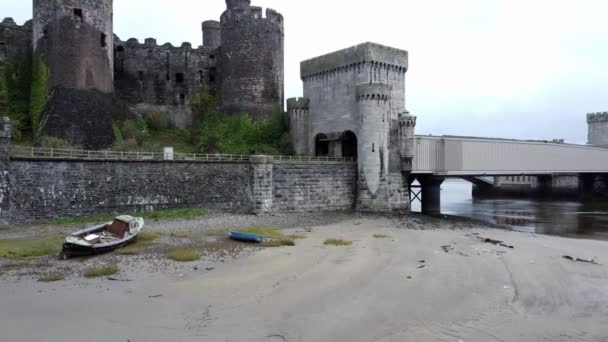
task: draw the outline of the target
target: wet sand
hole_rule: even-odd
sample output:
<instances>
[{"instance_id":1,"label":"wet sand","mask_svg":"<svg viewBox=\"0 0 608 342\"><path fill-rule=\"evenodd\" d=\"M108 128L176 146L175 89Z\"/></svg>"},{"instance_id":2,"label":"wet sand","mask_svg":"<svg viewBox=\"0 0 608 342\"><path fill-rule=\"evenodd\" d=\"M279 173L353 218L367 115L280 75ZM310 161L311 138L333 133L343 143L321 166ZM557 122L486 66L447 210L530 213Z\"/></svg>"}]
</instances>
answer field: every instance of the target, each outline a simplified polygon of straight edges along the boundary
<instances>
[{"instance_id":1,"label":"wet sand","mask_svg":"<svg viewBox=\"0 0 608 342\"><path fill-rule=\"evenodd\" d=\"M55 283L40 283L30 277L3 277L0 281L0 329L4 341L362 341L608 341L608 266L608 242L545 236L502 230L473 222L416 218L399 221L388 217L353 217L306 229L290 228L287 232L307 235L293 247L257 249L232 258L212 259L151 271L145 265L150 262L142 255L116 277L131 280L123 282L75 277ZM343 238L354 241L351 246L337 247L322 245L326 238ZM563 255L597 260L602 266L566 260ZM500 240L514 249L483 242L485 238ZM375 238L373 234L385 234L388 238Z\"/></svg>"}]
</instances>

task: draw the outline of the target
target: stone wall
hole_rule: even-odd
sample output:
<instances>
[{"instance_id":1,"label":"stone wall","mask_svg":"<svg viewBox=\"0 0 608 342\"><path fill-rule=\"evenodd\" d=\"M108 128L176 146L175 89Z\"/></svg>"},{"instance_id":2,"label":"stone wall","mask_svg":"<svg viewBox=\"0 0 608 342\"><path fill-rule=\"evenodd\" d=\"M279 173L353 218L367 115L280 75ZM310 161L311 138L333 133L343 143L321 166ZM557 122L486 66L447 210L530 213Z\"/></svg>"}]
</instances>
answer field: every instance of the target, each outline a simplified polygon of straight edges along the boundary
<instances>
[{"instance_id":1,"label":"stone wall","mask_svg":"<svg viewBox=\"0 0 608 342\"><path fill-rule=\"evenodd\" d=\"M272 157L254 156L250 162L191 162L167 161L39 160L21 158L9 160L10 138L10 124L6 123L0 134L0 223L18 224L63 217L84 216L119 213L136 213L171 208L198 207L248 213L283 212L325 210L349 210L354 209L356 199L357 167L355 162L305 162L273 161Z\"/></svg>"},{"instance_id":2,"label":"stone wall","mask_svg":"<svg viewBox=\"0 0 608 342\"><path fill-rule=\"evenodd\" d=\"M148 37L142 45L137 39L130 39L125 42L116 39L115 54L115 84L117 96L130 106L131 110L138 114L157 113L169 116L174 124L179 127L185 127L191 124L190 100L207 90L211 95L216 93L216 54L215 49L201 46L194 49L190 43L185 42L178 48L169 43L158 46L156 40Z\"/></svg>"},{"instance_id":3,"label":"stone wall","mask_svg":"<svg viewBox=\"0 0 608 342\"><path fill-rule=\"evenodd\" d=\"M30 49L32 44L32 21L28 21L23 25L17 25L12 18L4 18L0 24L0 77L2 77L2 68L4 64L11 63L17 63L22 62Z\"/></svg>"},{"instance_id":4,"label":"stone wall","mask_svg":"<svg viewBox=\"0 0 608 342\"><path fill-rule=\"evenodd\" d=\"M249 163L205 163L149 162L66 161L12 160L10 168L10 194L9 222L26 222L61 217L149 211L177 207L203 207L243 212L251 211L253 207L251 180L251 167Z\"/></svg>"},{"instance_id":5,"label":"stone wall","mask_svg":"<svg viewBox=\"0 0 608 342\"><path fill-rule=\"evenodd\" d=\"M273 210L282 212L291 211L330 211L355 210L357 179L357 165L353 162L275 162L273 173Z\"/></svg>"}]
</instances>

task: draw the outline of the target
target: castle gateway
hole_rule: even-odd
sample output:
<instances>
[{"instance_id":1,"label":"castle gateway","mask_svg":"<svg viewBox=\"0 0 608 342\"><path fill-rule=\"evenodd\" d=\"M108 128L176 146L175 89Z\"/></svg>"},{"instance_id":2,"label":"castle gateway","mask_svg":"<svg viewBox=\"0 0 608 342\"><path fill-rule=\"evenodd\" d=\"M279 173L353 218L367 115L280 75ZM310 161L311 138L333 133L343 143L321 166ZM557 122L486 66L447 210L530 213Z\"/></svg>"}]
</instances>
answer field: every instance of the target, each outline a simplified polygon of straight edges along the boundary
<instances>
[{"instance_id":1,"label":"castle gateway","mask_svg":"<svg viewBox=\"0 0 608 342\"><path fill-rule=\"evenodd\" d=\"M404 211L409 209L409 197L407 191L407 174L412 167L414 132L416 119L405 110L405 78L408 67L408 52L374 43L366 43L301 62L301 77L304 83L304 97L288 99L287 103L293 144L298 154L307 155L356 158L358 162L359 182L357 196L357 206L358 210L383 211Z\"/></svg>"}]
</instances>

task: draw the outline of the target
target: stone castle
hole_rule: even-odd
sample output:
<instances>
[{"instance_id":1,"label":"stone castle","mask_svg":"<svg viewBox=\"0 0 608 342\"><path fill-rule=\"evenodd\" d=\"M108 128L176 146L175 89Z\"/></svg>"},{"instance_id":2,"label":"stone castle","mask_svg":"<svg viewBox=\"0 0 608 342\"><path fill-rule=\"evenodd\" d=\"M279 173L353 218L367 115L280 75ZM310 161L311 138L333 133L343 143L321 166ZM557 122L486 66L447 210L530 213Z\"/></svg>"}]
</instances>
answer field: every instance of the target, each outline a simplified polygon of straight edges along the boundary
<instances>
[{"instance_id":1,"label":"stone castle","mask_svg":"<svg viewBox=\"0 0 608 342\"><path fill-rule=\"evenodd\" d=\"M152 112L169 115L176 126L186 127L191 121L190 100L206 91L218 97L220 111L227 114L248 112L255 120L270 115L273 106L284 102L284 35L282 15L268 8L263 16L262 8L249 5L251 0L226 0L227 8L219 21L206 21L202 23L203 45L194 49L189 42L177 47L170 44L158 45L155 39L150 38L141 43L136 39L122 40L113 33L113 0L33 0L33 19L20 26L10 18L4 19L0 25L0 73L5 63L20 63L31 49L44 60L49 72L48 85L51 95L43 116L46 123L45 134L65 139L74 144L83 145L88 148L102 148L113 144L112 118L129 112L137 114Z\"/></svg>"}]
</instances>

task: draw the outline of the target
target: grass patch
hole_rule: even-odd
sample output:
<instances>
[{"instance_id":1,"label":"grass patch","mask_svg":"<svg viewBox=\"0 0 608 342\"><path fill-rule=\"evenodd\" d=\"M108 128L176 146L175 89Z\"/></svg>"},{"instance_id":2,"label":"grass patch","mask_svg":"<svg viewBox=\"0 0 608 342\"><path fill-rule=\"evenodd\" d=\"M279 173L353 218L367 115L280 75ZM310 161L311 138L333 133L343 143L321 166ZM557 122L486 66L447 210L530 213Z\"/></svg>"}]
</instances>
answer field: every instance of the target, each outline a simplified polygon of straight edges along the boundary
<instances>
[{"instance_id":1,"label":"grass patch","mask_svg":"<svg viewBox=\"0 0 608 342\"><path fill-rule=\"evenodd\" d=\"M227 236L228 234L228 230L222 229L213 229L205 232L206 235L211 236Z\"/></svg>"},{"instance_id":2,"label":"grass patch","mask_svg":"<svg viewBox=\"0 0 608 342\"><path fill-rule=\"evenodd\" d=\"M252 234L263 237L263 238L274 239L280 239L285 237L283 233L281 232L279 228L261 227L252 227L240 230L237 231L248 234Z\"/></svg>"},{"instance_id":3,"label":"grass patch","mask_svg":"<svg viewBox=\"0 0 608 342\"><path fill-rule=\"evenodd\" d=\"M145 219L157 220L180 219L190 219L198 217L202 217L208 215L209 211L204 208L178 208L176 209L172 209L162 210L150 213L146 213L142 215Z\"/></svg>"},{"instance_id":4,"label":"grass patch","mask_svg":"<svg viewBox=\"0 0 608 342\"><path fill-rule=\"evenodd\" d=\"M380 234L374 234L373 237L378 239L382 239L389 238L389 236L388 235Z\"/></svg>"},{"instance_id":5,"label":"grass patch","mask_svg":"<svg viewBox=\"0 0 608 342\"><path fill-rule=\"evenodd\" d=\"M293 234L294 235L289 235L286 237L293 240L304 239L307 237L305 235Z\"/></svg>"},{"instance_id":6,"label":"grass patch","mask_svg":"<svg viewBox=\"0 0 608 342\"><path fill-rule=\"evenodd\" d=\"M53 272L39 278L38 281L41 282L53 282L60 281L65 279L65 275L62 273L57 272Z\"/></svg>"},{"instance_id":7,"label":"grass patch","mask_svg":"<svg viewBox=\"0 0 608 342\"><path fill-rule=\"evenodd\" d=\"M150 241L142 241L138 240L124 247L117 250L115 254L122 255L138 255L141 251L143 249L149 246L155 245Z\"/></svg>"},{"instance_id":8,"label":"grass patch","mask_svg":"<svg viewBox=\"0 0 608 342\"><path fill-rule=\"evenodd\" d=\"M42 236L42 237L7 239L0 240L0 257L12 259L28 259L47 255L58 254L61 250L63 241L66 238L62 236Z\"/></svg>"},{"instance_id":9,"label":"grass patch","mask_svg":"<svg viewBox=\"0 0 608 342\"><path fill-rule=\"evenodd\" d=\"M325 239L324 245L341 246L348 246L352 245L352 241L345 240L341 239L327 239L326 241Z\"/></svg>"},{"instance_id":10,"label":"grass patch","mask_svg":"<svg viewBox=\"0 0 608 342\"><path fill-rule=\"evenodd\" d=\"M76 217L66 217L54 219L51 221L53 224L62 225L78 224L85 223L99 223L108 222L112 221L115 216L109 215L96 215L98 216Z\"/></svg>"},{"instance_id":11,"label":"grass patch","mask_svg":"<svg viewBox=\"0 0 608 342\"><path fill-rule=\"evenodd\" d=\"M166 253L167 258L168 258L175 261L182 262L189 262L199 260L201 257L200 253L197 252L192 250L186 249L173 249Z\"/></svg>"},{"instance_id":12,"label":"grass patch","mask_svg":"<svg viewBox=\"0 0 608 342\"><path fill-rule=\"evenodd\" d=\"M192 233L190 232L175 232L170 234L171 237L176 238L183 239L192 237Z\"/></svg>"},{"instance_id":13,"label":"grass patch","mask_svg":"<svg viewBox=\"0 0 608 342\"><path fill-rule=\"evenodd\" d=\"M116 265L112 264L105 264L107 265L99 266L92 266L86 269L85 268L84 277L89 278L108 276L112 275L118 272L120 270L119 269Z\"/></svg>"},{"instance_id":14,"label":"grass patch","mask_svg":"<svg viewBox=\"0 0 608 342\"><path fill-rule=\"evenodd\" d=\"M272 240L269 240L262 243L261 246L266 247L274 247L291 246L295 246L295 241L291 239L276 239Z\"/></svg>"},{"instance_id":15,"label":"grass patch","mask_svg":"<svg viewBox=\"0 0 608 342\"><path fill-rule=\"evenodd\" d=\"M148 232L143 232L139 233L137 237L137 241L142 242L151 242L163 236L163 234L159 232L146 231Z\"/></svg>"},{"instance_id":16,"label":"grass patch","mask_svg":"<svg viewBox=\"0 0 608 342\"><path fill-rule=\"evenodd\" d=\"M208 215L208 210L204 208L179 208L177 209L173 209L161 210L149 213L135 214L130 214L134 216L140 216L147 220L156 220L179 219L191 219ZM82 217L67 217L54 219L50 222L57 225L83 224L90 223L100 223L112 221L119 214L110 214L106 215L102 215Z\"/></svg>"}]
</instances>

